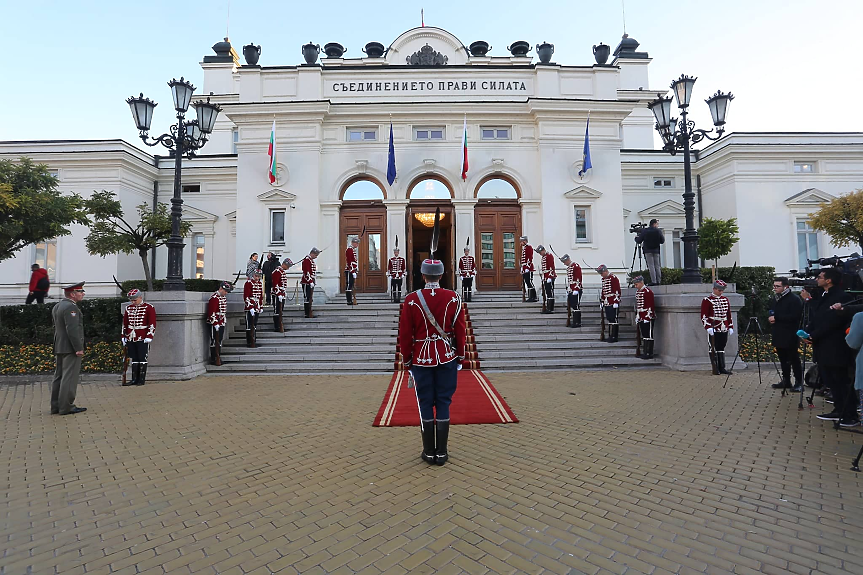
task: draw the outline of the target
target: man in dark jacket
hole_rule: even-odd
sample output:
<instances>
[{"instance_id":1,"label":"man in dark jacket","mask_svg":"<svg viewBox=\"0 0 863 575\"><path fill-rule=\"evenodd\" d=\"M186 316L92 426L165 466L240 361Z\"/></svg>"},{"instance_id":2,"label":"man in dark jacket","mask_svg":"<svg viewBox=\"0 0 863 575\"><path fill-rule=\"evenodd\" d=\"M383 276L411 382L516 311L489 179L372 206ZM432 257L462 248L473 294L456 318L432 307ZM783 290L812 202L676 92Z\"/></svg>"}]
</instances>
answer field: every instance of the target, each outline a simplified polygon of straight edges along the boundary
<instances>
[{"instance_id":1,"label":"man in dark jacket","mask_svg":"<svg viewBox=\"0 0 863 575\"><path fill-rule=\"evenodd\" d=\"M648 227L643 230L635 239L637 244L641 244L643 252L651 278L651 283L647 285L661 285L661 266L660 247L664 242L664 236L662 231L659 227L659 219L651 219Z\"/></svg>"},{"instance_id":2,"label":"man in dark jacket","mask_svg":"<svg viewBox=\"0 0 863 575\"><path fill-rule=\"evenodd\" d=\"M771 386L775 389L787 389L792 388L790 375L793 370L795 384L793 388L793 392L798 392L802 389L803 381L802 366L798 351L799 339L796 333L799 328L803 309L803 301L790 290L788 278L784 277L776 277L773 282L774 298L770 306L770 313L768 320L772 327L772 343L777 351L782 371L782 381Z\"/></svg>"},{"instance_id":3,"label":"man in dark jacket","mask_svg":"<svg viewBox=\"0 0 863 575\"><path fill-rule=\"evenodd\" d=\"M34 300L39 304L43 304L50 287L50 283L47 270L42 268L35 262L31 267L32 272L29 284L29 292L25 304L31 304Z\"/></svg>"},{"instance_id":4,"label":"man in dark jacket","mask_svg":"<svg viewBox=\"0 0 863 575\"><path fill-rule=\"evenodd\" d=\"M834 411L816 416L821 420L839 421L841 427L853 427L860 424L855 403L850 400L850 393L853 389L849 373L849 367L853 358L852 350L845 343L845 330L848 325L848 318L841 312L830 307L836 303L845 303L851 299L841 288L841 272L834 268L826 268L818 275L817 282L825 291L811 309L809 323L805 329L810 338L818 364L820 376L824 384L831 390L834 401Z\"/></svg>"},{"instance_id":5,"label":"man in dark jacket","mask_svg":"<svg viewBox=\"0 0 863 575\"><path fill-rule=\"evenodd\" d=\"M262 266L262 271L264 279L266 305L271 304L271 299L272 281L271 274L280 264L278 257L271 252L267 253L267 259Z\"/></svg>"}]
</instances>

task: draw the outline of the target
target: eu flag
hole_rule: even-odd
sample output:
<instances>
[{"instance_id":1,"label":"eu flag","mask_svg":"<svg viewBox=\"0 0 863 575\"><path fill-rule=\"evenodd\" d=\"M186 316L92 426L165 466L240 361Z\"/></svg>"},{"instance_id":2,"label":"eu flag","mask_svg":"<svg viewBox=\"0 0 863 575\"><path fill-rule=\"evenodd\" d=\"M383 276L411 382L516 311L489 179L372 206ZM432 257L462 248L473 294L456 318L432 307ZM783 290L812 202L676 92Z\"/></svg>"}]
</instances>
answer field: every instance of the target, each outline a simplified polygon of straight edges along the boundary
<instances>
[{"instance_id":1,"label":"eu flag","mask_svg":"<svg viewBox=\"0 0 863 575\"><path fill-rule=\"evenodd\" d=\"M583 152L583 164L582 168L578 173L579 177L582 177L587 171L587 170L592 168L589 143L589 117L586 125L585 138Z\"/></svg>"},{"instance_id":2,"label":"eu flag","mask_svg":"<svg viewBox=\"0 0 863 575\"><path fill-rule=\"evenodd\" d=\"M392 186L396 178L397 173L396 168L393 135L393 127L391 122L390 129L388 159L387 176L387 180L390 186Z\"/></svg>"}]
</instances>

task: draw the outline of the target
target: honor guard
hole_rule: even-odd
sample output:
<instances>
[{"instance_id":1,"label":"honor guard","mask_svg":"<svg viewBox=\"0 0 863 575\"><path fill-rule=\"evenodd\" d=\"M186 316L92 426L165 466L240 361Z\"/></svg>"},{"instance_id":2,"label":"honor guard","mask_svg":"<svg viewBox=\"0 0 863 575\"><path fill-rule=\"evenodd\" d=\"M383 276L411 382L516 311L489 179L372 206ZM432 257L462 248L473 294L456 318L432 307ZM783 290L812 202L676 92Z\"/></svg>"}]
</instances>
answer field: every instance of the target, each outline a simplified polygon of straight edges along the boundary
<instances>
[{"instance_id":1,"label":"honor guard","mask_svg":"<svg viewBox=\"0 0 863 575\"><path fill-rule=\"evenodd\" d=\"M392 298L393 303L399 303L401 299L403 280L406 270L406 262L404 258L400 257L400 250L397 246L393 251L393 257L388 260L387 274L390 278L390 282Z\"/></svg>"},{"instance_id":2,"label":"honor guard","mask_svg":"<svg viewBox=\"0 0 863 575\"><path fill-rule=\"evenodd\" d=\"M470 247L464 247L464 254L459 261L458 267L462 285L462 293L463 301L469 302L472 301L472 288L474 277L478 274L474 257L470 255Z\"/></svg>"},{"instance_id":3,"label":"honor guard","mask_svg":"<svg viewBox=\"0 0 863 575\"><path fill-rule=\"evenodd\" d=\"M528 236L520 236L521 246L521 272L524 286L524 290L527 295L527 302L538 302L536 291L533 282L533 273L535 269L533 261L533 250L532 246L528 244Z\"/></svg>"},{"instance_id":4,"label":"honor guard","mask_svg":"<svg viewBox=\"0 0 863 575\"><path fill-rule=\"evenodd\" d=\"M541 263L542 287L544 291L546 303L546 308L543 313L553 313L555 301L554 294L554 284L556 276L554 256L546 250L545 246L539 245L537 251L541 257Z\"/></svg>"},{"instance_id":5,"label":"honor guard","mask_svg":"<svg viewBox=\"0 0 863 575\"><path fill-rule=\"evenodd\" d=\"M609 336L607 340L610 343L617 342L619 334L618 313L621 296L621 291L619 279L608 270L607 266L602 264L595 269L602 276L600 298L602 310L609 327Z\"/></svg>"},{"instance_id":6,"label":"honor guard","mask_svg":"<svg viewBox=\"0 0 863 575\"><path fill-rule=\"evenodd\" d=\"M645 284L643 276L637 276L633 279L633 283L637 291L635 295L636 307L636 320L641 338L642 346L640 358L645 360L653 358L654 344L653 330L656 316L655 312L654 295L652 291Z\"/></svg>"},{"instance_id":7,"label":"honor guard","mask_svg":"<svg viewBox=\"0 0 863 575\"><path fill-rule=\"evenodd\" d=\"M350 240L350 245L346 248L345 255L346 295L347 306L354 305L354 294L353 294L355 282L359 269L358 265L359 257L358 253L359 239L357 236L352 236Z\"/></svg>"},{"instance_id":8,"label":"honor guard","mask_svg":"<svg viewBox=\"0 0 863 575\"><path fill-rule=\"evenodd\" d=\"M85 344L82 314L77 305L85 297L84 282L79 283L63 286L65 298L55 305L51 310L54 332L54 351L56 366L51 391L51 414L67 415L84 412L87 408L74 406L78 384L80 380L80 372Z\"/></svg>"},{"instance_id":9,"label":"honor guard","mask_svg":"<svg viewBox=\"0 0 863 575\"><path fill-rule=\"evenodd\" d=\"M217 366L221 366L221 347L226 327L226 314L227 302L226 295L234 288L230 282L224 281L219 288L209 299L207 309L207 321L210 325L210 332L211 338L210 342L211 364Z\"/></svg>"},{"instance_id":10,"label":"honor guard","mask_svg":"<svg viewBox=\"0 0 863 575\"><path fill-rule=\"evenodd\" d=\"M123 317L122 340L130 361L132 373L131 381L128 381L122 385L144 385L147 371L149 346L154 337L156 328L156 313L153 306L143 302L143 294L137 289L131 289L127 295L131 303L125 308Z\"/></svg>"},{"instance_id":11,"label":"honor guard","mask_svg":"<svg viewBox=\"0 0 863 575\"><path fill-rule=\"evenodd\" d=\"M713 375L730 374L725 365L725 349L729 335L733 335L734 331L730 303L723 293L727 286L723 280L716 280L713 285L713 293L703 299L701 306L701 319L708 336L708 347Z\"/></svg>"},{"instance_id":12,"label":"honor guard","mask_svg":"<svg viewBox=\"0 0 863 575\"><path fill-rule=\"evenodd\" d=\"M259 269L253 271L249 281L244 284L244 303L246 330L246 343L248 348L256 348L256 333L258 320L263 308L264 298L264 286L261 280L262 271Z\"/></svg>"},{"instance_id":13,"label":"honor guard","mask_svg":"<svg viewBox=\"0 0 863 575\"><path fill-rule=\"evenodd\" d=\"M315 260L321 252L318 248L313 247L308 254L302 261L302 273L301 284L303 289L304 301L304 309L305 317L309 318L313 317L312 310L313 299L316 282L316 265Z\"/></svg>"},{"instance_id":14,"label":"honor guard","mask_svg":"<svg viewBox=\"0 0 863 575\"><path fill-rule=\"evenodd\" d=\"M283 319L282 314L288 291L288 269L294 264L288 257L282 261L281 265L274 270L272 274L272 292L274 308L274 327L277 332L284 333Z\"/></svg>"},{"instance_id":15,"label":"honor guard","mask_svg":"<svg viewBox=\"0 0 863 575\"><path fill-rule=\"evenodd\" d=\"M568 254L564 254L561 260L567 268L567 302L569 314L569 326L573 328L581 328L581 316L580 303L583 290L582 285L582 271L580 266L575 262L573 262Z\"/></svg>"},{"instance_id":16,"label":"honor guard","mask_svg":"<svg viewBox=\"0 0 863 575\"><path fill-rule=\"evenodd\" d=\"M450 417L450 404L457 385L457 373L465 354L466 327L462 302L457 292L441 288L438 283L444 272L443 261L427 259L420 266L425 284L423 288L407 295L400 318L398 335L400 347L406 368L410 370L415 386L420 413L423 448L421 456L424 461L442 466L448 459L447 445Z\"/></svg>"}]
</instances>

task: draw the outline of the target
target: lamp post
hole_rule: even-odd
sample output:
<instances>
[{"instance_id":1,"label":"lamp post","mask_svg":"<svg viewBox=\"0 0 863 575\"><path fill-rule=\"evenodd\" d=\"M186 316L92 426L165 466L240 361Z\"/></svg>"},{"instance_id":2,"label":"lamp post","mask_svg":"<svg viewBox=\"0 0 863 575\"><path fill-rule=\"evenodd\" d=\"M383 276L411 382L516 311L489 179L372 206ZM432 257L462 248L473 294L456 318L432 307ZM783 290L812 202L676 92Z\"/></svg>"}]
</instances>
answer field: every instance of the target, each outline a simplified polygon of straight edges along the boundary
<instances>
[{"instance_id":1,"label":"lamp post","mask_svg":"<svg viewBox=\"0 0 863 575\"><path fill-rule=\"evenodd\" d=\"M156 103L143 96L131 97L126 100L129 105L141 139L148 146L162 145L172 151L175 159L173 196L171 202L171 236L167 242L168 252L167 277L162 290L185 291L182 268L184 243L180 234L182 215L182 197L181 176L183 155L191 159L199 149L205 145L214 127L216 119L221 108L218 104L210 102L209 95L206 101L199 101L194 103L198 119L186 121L185 115L190 105L195 88L192 84L181 77L180 80L173 79L167 84L171 88L177 123L170 126L169 132L150 140L148 135Z\"/></svg>"},{"instance_id":2,"label":"lamp post","mask_svg":"<svg viewBox=\"0 0 863 575\"><path fill-rule=\"evenodd\" d=\"M694 195L691 179L691 145L699 142L705 138L712 141L718 140L723 135L729 101L734 98L732 94L718 91L704 102L708 104L716 131L714 136L712 130L695 129L694 122L688 119L688 109L696 77L682 76L673 82L670 87L674 93L681 116L679 121L675 118L671 118L671 98L660 96L648 105L656 120L655 128L661 136L664 145L662 149L675 156L679 150L683 152L684 162L684 190L685 228L682 239L684 252L684 267L682 283L702 283L697 254L698 234L694 226Z\"/></svg>"}]
</instances>

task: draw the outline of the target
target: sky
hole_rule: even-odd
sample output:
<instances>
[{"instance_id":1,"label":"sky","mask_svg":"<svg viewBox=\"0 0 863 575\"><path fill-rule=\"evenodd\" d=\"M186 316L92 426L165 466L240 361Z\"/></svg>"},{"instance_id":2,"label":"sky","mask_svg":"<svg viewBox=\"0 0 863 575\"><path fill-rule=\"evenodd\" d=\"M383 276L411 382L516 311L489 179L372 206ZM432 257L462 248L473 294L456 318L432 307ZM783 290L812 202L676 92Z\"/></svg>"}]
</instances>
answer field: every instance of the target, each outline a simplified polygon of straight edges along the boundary
<instances>
[{"instance_id":1,"label":"sky","mask_svg":"<svg viewBox=\"0 0 863 575\"><path fill-rule=\"evenodd\" d=\"M165 131L170 121L168 79L183 76L202 86L201 60L227 32L239 54L249 42L262 45L261 66L301 64L301 44L337 41L349 48L346 56L357 57L367 42L376 40L387 46L401 33L420 24L420 9L424 9L426 24L449 30L466 45L481 39L491 43L493 55L507 55L506 46L517 40L555 44L553 61L567 65L593 65L592 46L602 41L614 48L625 30L621 0L471 1L458 0L371 2L335 0L311 2L235 0L147 1L143 2L0 0L0 43L6 56L0 90L0 140L85 139L122 139L141 147L125 98L141 93L163 104L155 110L153 133ZM650 89L663 88L682 73L697 76L692 117L701 128L711 127L705 99L718 89L735 94L728 116L729 131L863 131L860 103L863 85L859 64L859 26L863 16L863 0L737 0L711 1L625 0L625 29L650 55Z\"/></svg>"}]
</instances>

